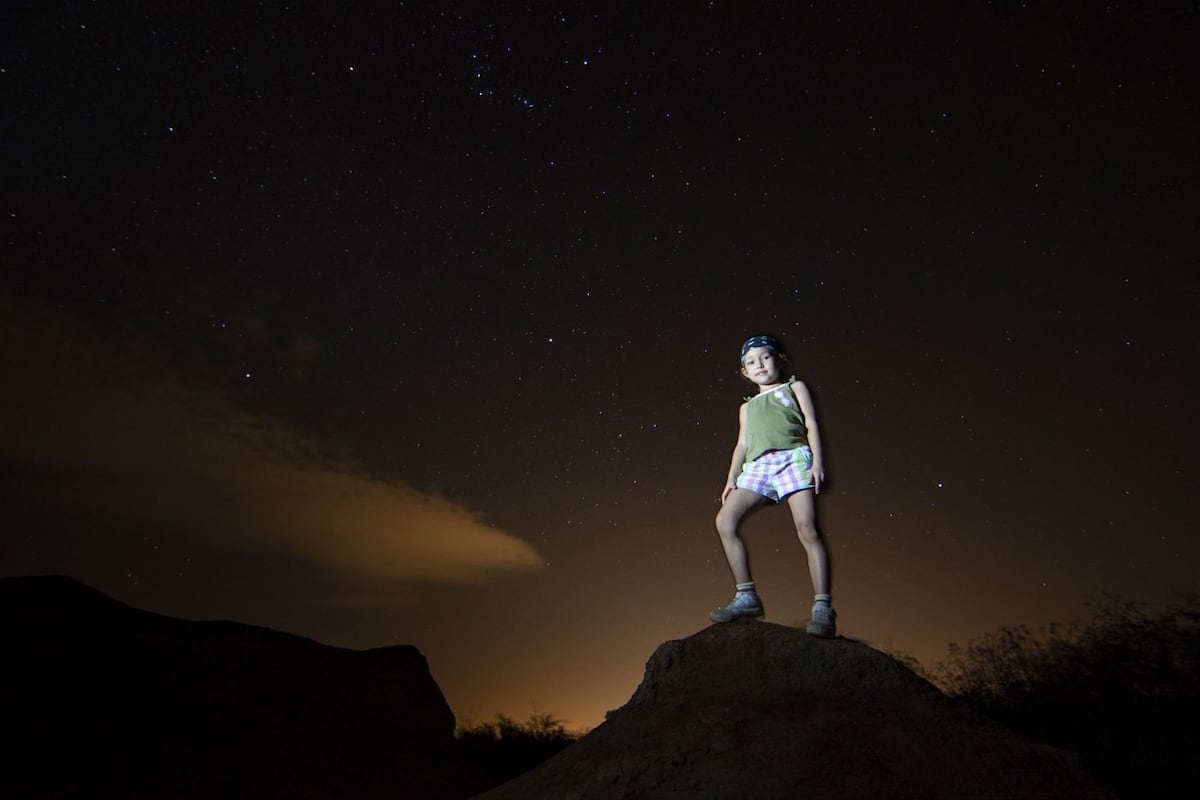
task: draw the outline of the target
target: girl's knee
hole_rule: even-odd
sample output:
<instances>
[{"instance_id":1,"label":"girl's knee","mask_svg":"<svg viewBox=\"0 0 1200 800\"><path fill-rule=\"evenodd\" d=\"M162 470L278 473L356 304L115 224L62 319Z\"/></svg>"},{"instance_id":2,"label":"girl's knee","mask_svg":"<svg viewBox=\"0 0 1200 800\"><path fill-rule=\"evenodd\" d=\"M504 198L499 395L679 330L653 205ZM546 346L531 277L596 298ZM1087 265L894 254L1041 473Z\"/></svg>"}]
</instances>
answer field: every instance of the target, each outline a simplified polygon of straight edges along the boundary
<instances>
[{"instance_id":1,"label":"girl's knee","mask_svg":"<svg viewBox=\"0 0 1200 800\"><path fill-rule=\"evenodd\" d=\"M727 508L723 507L717 512L715 519L715 523L718 529L725 527L727 527L736 522L732 517Z\"/></svg>"},{"instance_id":2,"label":"girl's knee","mask_svg":"<svg viewBox=\"0 0 1200 800\"><path fill-rule=\"evenodd\" d=\"M738 537L738 520L723 510L716 515L715 523L718 533L722 539L732 539Z\"/></svg>"},{"instance_id":3,"label":"girl's knee","mask_svg":"<svg viewBox=\"0 0 1200 800\"><path fill-rule=\"evenodd\" d=\"M718 534L721 539L733 539L737 538L737 530L736 526L724 524L720 521L717 522L716 529Z\"/></svg>"},{"instance_id":4,"label":"girl's knee","mask_svg":"<svg viewBox=\"0 0 1200 800\"><path fill-rule=\"evenodd\" d=\"M796 528L797 533L802 543L806 545L821 543L821 536L815 525L811 523L797 523Z\"/></svg>"}]
</instances>

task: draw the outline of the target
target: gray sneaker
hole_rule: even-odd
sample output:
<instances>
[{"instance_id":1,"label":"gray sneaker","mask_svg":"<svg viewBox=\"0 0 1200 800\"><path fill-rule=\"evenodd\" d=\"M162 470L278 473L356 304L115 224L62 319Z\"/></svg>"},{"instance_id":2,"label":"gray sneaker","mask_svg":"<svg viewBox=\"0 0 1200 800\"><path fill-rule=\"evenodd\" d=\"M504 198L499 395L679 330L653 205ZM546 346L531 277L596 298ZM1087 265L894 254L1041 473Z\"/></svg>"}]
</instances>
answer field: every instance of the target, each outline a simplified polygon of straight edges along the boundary
<instances>
[{"instance_id":1,"label":"gray sneaker","mask_svg":"<svg viewBox=\"0 0 1200 800\"><path fill-rule=\"evenodd\" d=\"M710 613L710 619L717 623L725 623L741 617L760 618L764 617L764 608L757 594L752 592L737 592L732 600L726 605L716 609Z\"/></svg>"},{"instance_id":2,"label":"gray sneaker","mask_svg":"<svg viewBox=\"0 0 1200 800\"><path fill-rule=\"evenodd\" d=\"M811 620L806 629L808 634L819 637L831 638L836 636L836 613L829 604L819 603L813 606L811 614Z\"/></svg>"}]
</instances>

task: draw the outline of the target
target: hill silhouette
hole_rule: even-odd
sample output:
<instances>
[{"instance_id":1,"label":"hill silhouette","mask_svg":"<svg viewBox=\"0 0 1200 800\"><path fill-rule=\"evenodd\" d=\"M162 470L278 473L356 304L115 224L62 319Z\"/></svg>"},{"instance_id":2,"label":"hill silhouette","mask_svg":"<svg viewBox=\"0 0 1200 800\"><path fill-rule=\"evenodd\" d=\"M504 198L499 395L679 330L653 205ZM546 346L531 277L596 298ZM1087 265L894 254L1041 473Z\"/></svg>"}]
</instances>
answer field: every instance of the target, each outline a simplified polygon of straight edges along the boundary
<instances>
[{"instance_id":1,"label":"hill silhouette","mask_svg":"<svg viewBox=\"0 0 1200 800\"><path fill-rule=\"evenodd\" d=\"M461 759L454 745L454 718L420 651L407 645L358 652L328 646L297 636L233 622L191 622L131 608L66 577L0 578L0 673L5 691L4 724L9 744L0 751L0 793L19 797L292 798L388 797L461 798L486 786Z\"/></svg>"},{"instance_id":2,"label":"hill silhouette","mask_svg":"<svg viewBox=\"0 0 1200 800\"><path fill-rule=\"evenodd\" d=\"M1112 795L1093 781L1073 754L1025 739L947 696L887 655L848 639L817 640L796 629L764 622L747 620L706 628L693 636L661 645L649 659L643 680L629 701L578 742L526 774L479 796L476 800L576 800L744 798L921 798L1106 798Z\"/></svg>"}]
</instances>

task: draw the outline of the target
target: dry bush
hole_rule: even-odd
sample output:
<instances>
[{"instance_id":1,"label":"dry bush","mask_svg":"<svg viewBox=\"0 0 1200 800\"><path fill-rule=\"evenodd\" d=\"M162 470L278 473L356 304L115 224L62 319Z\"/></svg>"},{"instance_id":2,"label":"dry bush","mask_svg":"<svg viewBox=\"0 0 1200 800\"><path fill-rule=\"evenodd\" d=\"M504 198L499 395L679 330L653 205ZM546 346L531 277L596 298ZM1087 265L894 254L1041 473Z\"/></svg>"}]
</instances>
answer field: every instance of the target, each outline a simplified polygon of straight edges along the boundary
<instances>
[{"instance_id":1,"label":"dry bush","mask_svg":"<svg viewBox=\"0 0 1200 800\"><path fill-rule=\"evenodd\" d=\"M1172 787L1181 782L1194 784L1200 773L1193 755L1200 744L1195 718L1200 710L1200 595L1189 594L1154 616L1138 604L1108 595L1094 605L1090 621L1050 626L1036 635L1023 625L980 636L965 647L951 645L948 657L931 671L931 678L950 694L957 696L1023 734L1078 752L1095 775L1126 797L1175 797Z\"/></svg>"}]
</instances>

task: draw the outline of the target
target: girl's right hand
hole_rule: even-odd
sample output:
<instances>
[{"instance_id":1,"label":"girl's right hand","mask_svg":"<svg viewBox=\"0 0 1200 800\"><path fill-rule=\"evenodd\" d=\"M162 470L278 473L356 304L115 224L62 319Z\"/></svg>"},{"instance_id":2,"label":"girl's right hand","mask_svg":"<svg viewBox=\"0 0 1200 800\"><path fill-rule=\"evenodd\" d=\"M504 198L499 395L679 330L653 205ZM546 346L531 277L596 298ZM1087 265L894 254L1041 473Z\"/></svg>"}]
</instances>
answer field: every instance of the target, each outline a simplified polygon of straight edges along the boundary
<instances>
[{"instance_id":1,"label":"girl's right hand","mask_svg":"<svg viewBox=\"0 0 1200 800\"><path fill-rule=\"evenodd\" d=\"M736 484L728 484L725 488L721 496L721 501L722 505L725 503L728 497L736 488Z\"/></svg>"}]
</instances>

